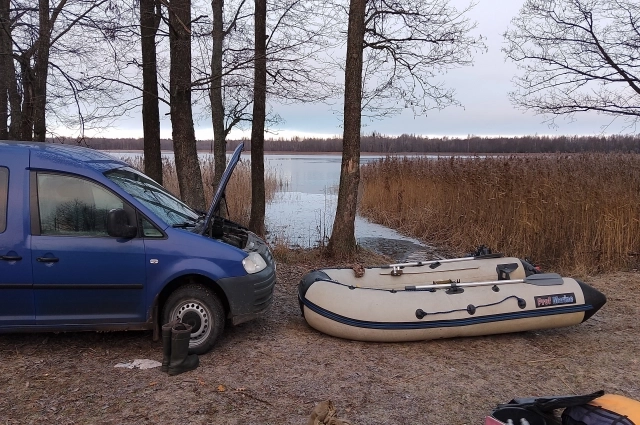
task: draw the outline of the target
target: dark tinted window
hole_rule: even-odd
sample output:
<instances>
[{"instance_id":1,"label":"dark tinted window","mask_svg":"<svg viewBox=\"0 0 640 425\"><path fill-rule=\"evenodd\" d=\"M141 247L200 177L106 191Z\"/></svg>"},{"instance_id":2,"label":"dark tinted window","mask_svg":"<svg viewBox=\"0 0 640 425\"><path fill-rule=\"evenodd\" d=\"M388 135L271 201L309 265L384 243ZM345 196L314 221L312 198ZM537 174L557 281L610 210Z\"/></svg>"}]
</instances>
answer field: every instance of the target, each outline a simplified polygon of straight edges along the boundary
<instances>
[{"instance_id":1,"label":"dark tinted window","mask_svg":"<svg viewBox=\"0 0 640 425\"><path fill-rule=\"evenodd\" d=\"M9 170L4 167L0 167L0 233L4 232L6 229L7 212L8 194L8 180Z\"/></svg>"},{"instance_id":2,"label":"dark tinted window","mask_svg":"<svg viewBox=\"0 0 640 425\"><path fill-rule=\"evenodd\" d=\"M37 178L41 233L43 235L107 236L106 223L106 218L109 211L116 208L123 208L123 202L117 196L100 186L87 180L70 176L52 174L38 173Z\"/></svg>"}]
</instances>

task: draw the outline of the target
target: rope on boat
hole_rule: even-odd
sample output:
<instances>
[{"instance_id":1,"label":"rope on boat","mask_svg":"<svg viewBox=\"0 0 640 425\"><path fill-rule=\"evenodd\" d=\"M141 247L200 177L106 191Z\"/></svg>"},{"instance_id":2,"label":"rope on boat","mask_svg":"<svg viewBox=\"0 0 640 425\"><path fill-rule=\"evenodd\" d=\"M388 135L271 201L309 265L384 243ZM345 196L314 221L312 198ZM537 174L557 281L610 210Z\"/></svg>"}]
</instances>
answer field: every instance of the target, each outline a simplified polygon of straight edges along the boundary
<instances>
[{"instance_id":1,"label":"rope on boat","mask_svg":"<svg viewBox=\"0 0 640 425\"><path fill-rule=\"evenodd\" d=\"M427 313L422 309L416 309L415 315L417 319L422 319L428 315L446 314L463 311L467 311L471 315L475 314L476 310L479 308L494 306L502 303L512 298L516 298L519 309L524 309L526 306L526 301L522 298L515 295L511 295L503 299L503 300L492 303L476 306L470 304L465 308L451 310L447 311L431 312Z\"/></svg>"}]
</instances>

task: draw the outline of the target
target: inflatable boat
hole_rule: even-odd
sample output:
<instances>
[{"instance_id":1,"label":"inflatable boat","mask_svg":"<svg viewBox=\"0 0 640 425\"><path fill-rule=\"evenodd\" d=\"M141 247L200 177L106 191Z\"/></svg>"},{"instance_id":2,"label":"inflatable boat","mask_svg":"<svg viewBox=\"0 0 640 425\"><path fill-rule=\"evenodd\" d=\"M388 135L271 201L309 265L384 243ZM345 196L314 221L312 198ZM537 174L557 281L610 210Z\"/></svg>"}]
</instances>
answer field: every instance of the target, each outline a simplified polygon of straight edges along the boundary
<instances>
[{"instance_id":1,"label":"inflatable boat","mask_svg":"<svg viewBox=\"0 0 640 425\"><path fill-rule=\"evenodd\" d=\"M303 277L298 288L298 296L303 316L311 327L330 335L353 340L387 342L411 341L495 334L561 327L578 324L588 319L605 304L607 298L603 294L583 282L551 273L540 273L525 260L494 255L398 264L360 269L330 268L312 271Z\"/></svg>"}]
</instances>

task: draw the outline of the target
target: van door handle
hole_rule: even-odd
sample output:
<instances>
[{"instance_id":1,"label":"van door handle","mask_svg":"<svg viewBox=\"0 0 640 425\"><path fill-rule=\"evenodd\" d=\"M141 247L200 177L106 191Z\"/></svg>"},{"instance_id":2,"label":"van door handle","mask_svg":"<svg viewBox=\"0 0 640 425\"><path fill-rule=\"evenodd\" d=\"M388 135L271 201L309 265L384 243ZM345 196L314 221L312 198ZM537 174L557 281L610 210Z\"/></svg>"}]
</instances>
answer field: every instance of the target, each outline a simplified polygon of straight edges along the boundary
<instances>
[{"instance_id":1,"label":"van door handle","mask_svg":"<svg viewBox=\"0 0 640 425\"><path fill-rule=\"evenodd\" d=\"M39 262L48 263L55 263L59 261L59 258L53 257L38 257L35 259Z\"/></svg>"},{"instance_id":2,"label":"van door handle","mask_svg":"<svg viewBox=\"0 0 640 425\"><path fill-rule=\"evenodd\" d=\"M22 257L20 256L10 256L6 255L8 256L0 256L0 259L6 261L18 261L22 260Z\"/></svg>"}]
</instances>

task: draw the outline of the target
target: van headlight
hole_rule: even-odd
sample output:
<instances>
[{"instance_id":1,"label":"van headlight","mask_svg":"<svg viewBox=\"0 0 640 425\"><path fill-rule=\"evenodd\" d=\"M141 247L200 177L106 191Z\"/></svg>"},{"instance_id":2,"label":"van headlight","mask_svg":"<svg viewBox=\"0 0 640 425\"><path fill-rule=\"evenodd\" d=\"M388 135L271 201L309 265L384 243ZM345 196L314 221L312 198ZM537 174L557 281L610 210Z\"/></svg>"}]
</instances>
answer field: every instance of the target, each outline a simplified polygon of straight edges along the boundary
<instances>
[{"instance_id":1,"label":"van headlight","mask_svg":"<svg viewBox=\"0 0 640 425\"><path fill-rule=\"evenodd\" d=\"M257 273L265 269L267 265L265 261L259 253L255 252L251 252L246 258L242 260L243 266L248 274L252 274Z\"/></svg>"}]
</instances>

